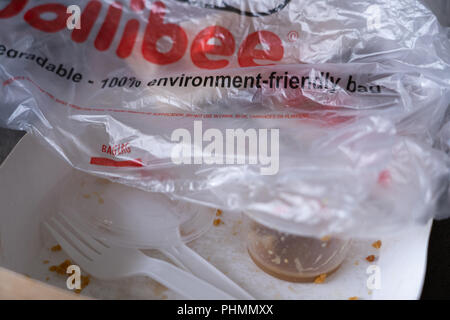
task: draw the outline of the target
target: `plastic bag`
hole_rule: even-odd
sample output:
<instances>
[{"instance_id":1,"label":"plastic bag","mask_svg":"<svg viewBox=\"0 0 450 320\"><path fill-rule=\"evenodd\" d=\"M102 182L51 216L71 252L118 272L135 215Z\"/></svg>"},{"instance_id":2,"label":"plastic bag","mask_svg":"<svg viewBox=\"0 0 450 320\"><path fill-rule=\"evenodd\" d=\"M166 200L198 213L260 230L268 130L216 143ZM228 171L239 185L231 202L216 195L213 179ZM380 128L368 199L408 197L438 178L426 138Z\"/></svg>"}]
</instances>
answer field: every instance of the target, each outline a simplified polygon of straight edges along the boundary
<instances>
[{"instance_id":1,"label":"plastic bag","mask_svg":"<svg viewBox=\"0 0 450 320\"><path fill-rule=\"evenodd\" d=\"M401 230L411 224L424 223L438 213L436 206L448 192L449 174L448 156L441 144L450 94L450 43L447 29L440 26L436 18L421 2L413 0L341 1L284 0L276 1L195 1L183 0L151 1L133 0L120 2L106 0L78 1L78 7L66 9L73 1L48 2L44 1L11 0L0 2L0 125L26 130L41 137L75 168L152 192L161 192L178 199L238 211L252 211L305 235L343 235L355 237L379 236Z\"/></svg>"}]
</instances>

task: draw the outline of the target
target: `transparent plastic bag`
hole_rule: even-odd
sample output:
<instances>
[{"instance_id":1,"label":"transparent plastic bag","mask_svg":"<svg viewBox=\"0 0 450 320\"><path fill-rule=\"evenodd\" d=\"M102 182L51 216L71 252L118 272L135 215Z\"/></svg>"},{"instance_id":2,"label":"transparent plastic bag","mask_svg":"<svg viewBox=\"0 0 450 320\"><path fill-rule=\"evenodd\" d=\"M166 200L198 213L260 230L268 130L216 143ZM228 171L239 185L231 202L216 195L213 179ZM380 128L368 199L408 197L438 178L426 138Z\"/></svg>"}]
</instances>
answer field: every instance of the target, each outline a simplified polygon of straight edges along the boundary
<instances>
[{"instance_id":1,"label":"transparent plastic bag","mask_svg":"<svg viewBox=\"0 0 450 320\"><path fill-rule=\"evenodd\" d=\"M170 197L232 210L258 212L276 225L307 236L342 235L353 237L371 237L399 231L412 224L424 223L436 215L444 218L449 214L436 208L448 194L449 172L448 155L442 145L450 94L450 44L448 29L443 28L425 5L416 0L388 1L314 1L310 0L225 2L219 1L80 1L81 29L70 30L67 23L75 17L66 11L69 1L52 2L12 0L0 2L0 92L1 98L0 125L29 131L50 145L75 168L148 191L165 193Z\"/></svg>"}]
</instances>

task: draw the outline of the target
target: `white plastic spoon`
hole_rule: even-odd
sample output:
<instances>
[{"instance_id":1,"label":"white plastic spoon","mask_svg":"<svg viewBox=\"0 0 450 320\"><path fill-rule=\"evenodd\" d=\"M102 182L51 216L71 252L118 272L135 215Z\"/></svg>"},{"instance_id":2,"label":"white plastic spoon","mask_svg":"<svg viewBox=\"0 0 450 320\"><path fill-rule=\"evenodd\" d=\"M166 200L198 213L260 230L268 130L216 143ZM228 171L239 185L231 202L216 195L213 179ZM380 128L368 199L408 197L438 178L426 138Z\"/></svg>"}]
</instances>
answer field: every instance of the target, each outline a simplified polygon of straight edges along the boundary
<instances>
[{"instance_id":1,"label":"white plastic spoon","mask_svg":"<svg viewBox=\"0 0 450 320\"><path fill-rule=\"evenodd\" d=\"M186 239L191 240L201 234L212 222L213 210L206 207L174 201L163 195L148 192L89 176L85 176L80 179L72 179L70 186L63 192L60 213L69 217L83 229L98 238L117 246L144 249L157 249L164 253L178 265L184 267L199 278L208 282L238 299L255 299L184 243Z\"/></svg>"}]
</instances>

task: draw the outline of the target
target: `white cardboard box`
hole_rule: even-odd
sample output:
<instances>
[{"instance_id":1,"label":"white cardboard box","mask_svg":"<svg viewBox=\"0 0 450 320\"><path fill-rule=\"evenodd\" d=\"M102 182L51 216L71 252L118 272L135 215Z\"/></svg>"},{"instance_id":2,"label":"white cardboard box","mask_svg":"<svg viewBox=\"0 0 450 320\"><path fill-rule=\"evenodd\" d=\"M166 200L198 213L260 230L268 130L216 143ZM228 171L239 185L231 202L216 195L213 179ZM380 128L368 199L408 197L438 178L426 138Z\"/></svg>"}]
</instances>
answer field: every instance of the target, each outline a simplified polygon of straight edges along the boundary
<instances>
[{"instance_id":1,"label":"white cardboard box","mask_svg":"<svg viewBox=\"0 0 450 320\"><path fill-rule=\"evenodd\" d=\"M379 251L370 245L376 239L361 241L354 240L350 253L339 270L328 278L324 284L290 283L276 279L262 272L250 259L239 235L240 226L240 215L235 213L224 212L222 218L224 224L211 228L206 234L188 245L194 249L258 299L347 299L355 296L361 299L416 299L420 297L425 274L428 239L432 223L406 231L401 235L381 240L383 244ZM26 134L0 168L0 265L66 290L66 277L48 271L49 266L61 263L67 258L64 252L52 252L49 248L57 243L41 227L40 219L43 213L53 210L52 202L65 178L74 171L65 161L55 155L54 151L40 144L35 137ZM95 279L84 289L83 294L97 298L110 299L178 299L182 298L154 281L144 277L129 278L112 281L100 281ZM366 282L374 272L379 272L381 289L369 289ZM365 257L372 254L378 257L373 263L366 262ZM152 256L163 257L158 252L149 252ZM44 264L43 260L49 260L50 264Z\"/></svg>"}]
</instances>

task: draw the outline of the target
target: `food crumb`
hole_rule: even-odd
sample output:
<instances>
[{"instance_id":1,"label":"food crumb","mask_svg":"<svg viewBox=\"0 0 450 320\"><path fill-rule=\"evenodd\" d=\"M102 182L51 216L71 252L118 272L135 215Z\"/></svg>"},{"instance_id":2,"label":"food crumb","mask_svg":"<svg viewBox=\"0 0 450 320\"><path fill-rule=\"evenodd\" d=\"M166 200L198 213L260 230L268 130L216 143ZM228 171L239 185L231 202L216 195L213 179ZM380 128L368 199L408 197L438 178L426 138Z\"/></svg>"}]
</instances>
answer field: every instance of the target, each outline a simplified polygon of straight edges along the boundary
<instances>
[{"instance_id":1,"label":"food crumb","mask_svg":"<svg viewBox=\"0 0 450 320\"><path fill-rule=\"evenodd\" d=\"M348 300L358 300L360 299L356 296L355 296L348 298Z\"/></svg>"},{"instance_id":2,"label":"food crumb","mask_svg":"<svg viewBox=\"0 0 450 320\"><path fill-rule=\"evenodd\" d=\"M314 283L316 284L320 284L324 283L327 275L326 274L325 272L324 274L320 274L319 276L315 278Z\"/></svg>"},{"instance_id":3,"label":"food crumb","mask_svg":"<svg viewBox=\"0 0 450 320\"><path fill-rule=\"evenodd\" d=\"M322 236L321 241L326 242L330 240L332 238L328 235L323 237Z\"/></svg>"},{"instance_id":4,"label":"food crumb","mask_svg":"<svg viewBox=\"0 0 450 320\"><path fill-rule=\"evenodd\" d=\"M103 204L104 202L104 200L98 192L93 192L93 194L97 197L98 201L99 204Z\"/></svg>"},{"instance_id":5,"label":"food crumb","mask_svg":"<svg viewBox=\"0 0 450 320\"><path fill-rule=\"evenodd\" d=\"M106 185L110 183L111 182L107 179L101 178L97 178L96 181L96 183L103 185Z\"/></svg>"},{"instance_id":6,"label":"food crumb","mask_svg":"<svg viewBox=\"0 0 450 320\"><path fill-rule=\"evenodd\" d=\"M88 286L90 282L90 276L83 276L82 274L81 279L81 287L80 289L76 289L73 291L77 294L80 294L84 288Z\"/></svg>"},{"instance_id":7,"label":"food crumb","mask_svg":"<svg viewBox=\"0 0 450 320\"><path fill-rule=\"evenodd\" d=\"M369 262L373 262L375 260L375 256L374 255L370 255L366 257L366 260Z\"/></svg>"},{"instance_id":8,"label":"food crumb","mask_svg":"<svg viewBox=\"0 0 450 320\"><path fill-rule=\"evenodd\" d=\"M49 262L49 260L43 260L43 264L48 264Z\"/></svg>"},{"instance_id":9,"label":"food crumb","mask_svg":"<svg viewBox=\"0 0 450 320\"><path fill-rule=\"evenodd\" d=\"M90 194L83 194L83 196L82 194L83 198L88 199L91 197Z\"/></svg>"},{"instance_id":10,"label":"food crumb","mask_svg":"<svg viewBox=\"0 0 450 320\"><path fill-rule=\"evenodd\" d=\"M223 211L219 209L217 209L216 212L216 216L221 216L223 212Z\"/></svg>"},{"instance_id":11,"label":"food crumb","mask_svg":"<svg viewBox=\"0 0 450 320\"><path fill-rule=\"evenodd\" d=\"M48 281L50 280L50 277L46 277L45 280Z\"/></svg>"},{"instance_id":12,"label":"food crumb","mask_svg":"<svg viewBox=\"0 0 450 320\"><path fill-rule=\"evenodd\" d=\"M219 218L215 219L214 218L213 225L215 226L219 226L220 224L224 224L224 222Z\"/></svg>"},{"instance_id":13,"label":"food crumb","mask_svg":"<svg viewBox=\"0 0 450 320\"><path fill-rule=\"evenodd\" d=\"M279 256L276 256L275 258L271 260L272 262L276 264L280 264L281 260Z\"/></svg>"},{"instance_id":14,"label":"food crumb","mask_svg":"<svg viewBox=\"0 0 450 320\"><path fill-rule=\"evenodd\" d=\"M374 241L376 242L372 243L372 247L373 247L377 249L378 249L380 248L382 244L381 240L377 240L379 241Z\"/></svg>"},{"instance_id":15,"label":"food crumb","mask_svg":"<svg viewBox=\"0 0 450 320\"><path fill-rule=\"evenodd\" d=\"M57 252L62 250L61 246L58 244L52 247L51 248L50 250L53 252Z\"/></svg>"},{"instance_id":16,"label":"food crumb","mask_svg":"<svg viewBox=\"0 0 450 320\"><path fill-rule=\"evenodd\" d=\"M69 260L65 260L65 261L60 264L61 265L55 266L57 265L51 266L49 267L49 271L54 272L61 275L65 275L68 267L73 263Z\"/></svg>"},{"instance_id":17,"label":"food crumb","mask_svg":"<svg viewBox=\"0 0 450 320\"><path fill-rule=\"evenodd\" d=\"M359 265L359 261L357 259L354 263L355 266L358 266Z\"/></svg>"}]
</instances>

